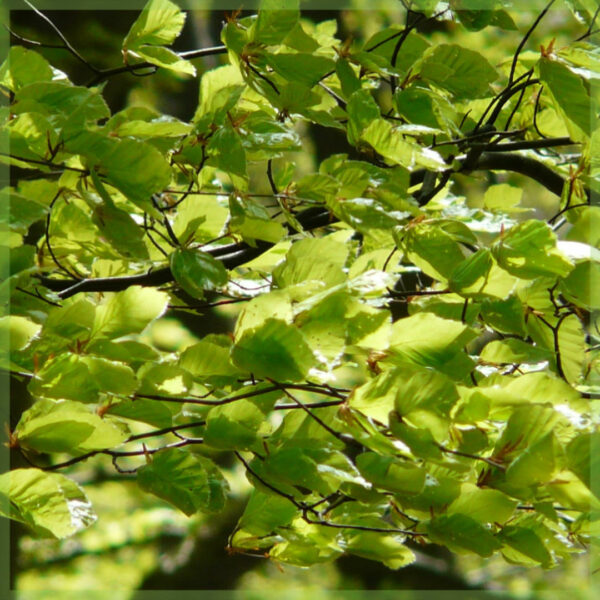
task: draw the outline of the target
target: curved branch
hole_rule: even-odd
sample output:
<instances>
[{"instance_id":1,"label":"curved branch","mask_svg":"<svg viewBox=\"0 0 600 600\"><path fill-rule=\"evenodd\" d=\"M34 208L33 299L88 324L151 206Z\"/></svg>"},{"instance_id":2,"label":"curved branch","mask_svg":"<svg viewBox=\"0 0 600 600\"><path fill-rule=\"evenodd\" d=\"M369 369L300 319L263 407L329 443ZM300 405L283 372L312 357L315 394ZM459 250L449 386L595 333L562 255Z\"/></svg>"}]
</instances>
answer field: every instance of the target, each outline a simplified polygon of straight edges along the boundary
<instances>
[{"instance_id":1,"label":"curved branch","mask_svg":"<svg viewBox=\"0 0 600 600\"><path fill-rule=\"evenodd\" d=\"M134 74L140 70L150 68L158 69L157 65L147 62L141 62L135 64L103 70L95 77L86 84L89 87L96 85L113 76L124 73L129 73ZM215 46L201 49L177 53L180 58L188 60L201 57L222 54L227 52L226 46Z\"/></svg>"},{"instance_id":2,"label":"curved branch","mask_svg":"<svg viewBox=\"0 0 600 600\"><path fill-rule=\"evenodd\" d=\"M542 163L532 158L526 156L504 152L494 152L483 152L476 165L474 170L503 170L518 173L526 176L536 181L545 187L560 198L565 181L560 175Z\"/></svg>"}]
</instances>

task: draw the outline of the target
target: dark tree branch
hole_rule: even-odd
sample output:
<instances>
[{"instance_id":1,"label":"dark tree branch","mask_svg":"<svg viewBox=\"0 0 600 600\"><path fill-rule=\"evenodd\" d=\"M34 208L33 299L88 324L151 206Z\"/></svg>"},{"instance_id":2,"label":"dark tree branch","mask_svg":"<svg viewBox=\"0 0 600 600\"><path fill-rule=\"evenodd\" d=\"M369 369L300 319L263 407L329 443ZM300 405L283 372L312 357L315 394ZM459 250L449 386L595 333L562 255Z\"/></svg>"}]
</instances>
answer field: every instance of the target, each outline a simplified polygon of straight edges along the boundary
<instances>
[{"instance_id":1,"label":"dark tree branch","mask_svg":"<svg viewBox=\"0 0 600 600\"><path fill-rule=\"evenodd\" d=\"M542 163L529 157L502 151L502 148L483 146L487 150L482 152L475 164L464 170L465 174L475 170L494 171L498 170L519 173L536 181L560 198L565 181L560 175ZM163 267L143 274L130 276L88 279L77 281L70 279L57 279L41 276L40 280L48 289L59 292L59 297L64 299L82 292L102 292L121 291L135 285L146 286L159 286L174 281L170 267ZM221 261L227 269L234 269L257 257L272 247L271 242L257 241L254 247L244 242L222 246L206 251ZM304 229L308 231L330 225L335 219L325 207L315 206L303 211L296 216ZM420 170L410 173L410 187L423 182L427 171ZM591 193L587 190L588 199ZM290 235L295 232L289 229ZM465 163L466 157L461 159Z\"/></svg>"},{"instance_id":2,"label":"dark tree branch","mask_svg":"<svg viewBox=\"0 0 600 600\"><path fill-rule=\"evenodd\" d=\"M137 71L150 68L154 68L153 73L160 67L148 62L141 62L135 64L99 71L97 76L87 83L87 87L94 86L111 77L124 73L128 73L135 75ZM205 56L209 56L227 53L226 45L206 48L178 53L179 58L189 60Z\"/></svg>"}]
</instances>

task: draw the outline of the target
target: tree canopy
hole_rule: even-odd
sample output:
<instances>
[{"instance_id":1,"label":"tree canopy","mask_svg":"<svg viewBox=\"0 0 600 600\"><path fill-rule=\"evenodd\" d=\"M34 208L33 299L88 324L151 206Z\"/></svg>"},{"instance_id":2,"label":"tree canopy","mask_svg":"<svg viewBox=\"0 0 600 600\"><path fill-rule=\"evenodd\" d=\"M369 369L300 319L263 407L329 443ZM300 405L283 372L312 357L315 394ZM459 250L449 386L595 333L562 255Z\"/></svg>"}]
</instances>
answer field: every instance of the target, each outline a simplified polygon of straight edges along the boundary
<instances>
[{"instance_id":1,"label":"tree canopy","mask_svg":"<svg viewBox=\"0 0 600 600\"><path fill-rule=\"evenodd\" d=\"M594 285L600 266L598 55L595 0L553 3L525 15L506 2L489 0L468 11L460 1L416 0L376 12L349 37L338 31L338 21L307 18L296 0L262 0L258 12L228 12L217 45L193 50L173 50L187 14L171 0L150 0L131 25L107 68L94 63L53 24L54 44L32 40L11 29L14 43L0 68L2 160L12 177L1 193L6 260L0 330L9 344L0 364L21 391L7 436L14 467L0 476L0 513L28 527L31 536L54 546L34 546L39 561L46 547L59 554L66 538L77 540L82 554L111 546L103 520L119 497L123 543L173 527L184 537L236 504L236 524L221 541L230 553L264 557L281 564L310 567L353 554L401 570L432 548L463 557L495 557L524 568L550 569L597 545L600 494L593 478L600 456L598 287ZM121 76L144 82L160 74L175 81L198 81L193 112L177 117L132 96L115 111L106 100L110 85ZM76 79L52 63L42 51L52 45L84 70ZM156 555L139 550L136 585L157 566ZM563 28L555 15L569 14L576 26Z\"/></svg>"}]
</instances>

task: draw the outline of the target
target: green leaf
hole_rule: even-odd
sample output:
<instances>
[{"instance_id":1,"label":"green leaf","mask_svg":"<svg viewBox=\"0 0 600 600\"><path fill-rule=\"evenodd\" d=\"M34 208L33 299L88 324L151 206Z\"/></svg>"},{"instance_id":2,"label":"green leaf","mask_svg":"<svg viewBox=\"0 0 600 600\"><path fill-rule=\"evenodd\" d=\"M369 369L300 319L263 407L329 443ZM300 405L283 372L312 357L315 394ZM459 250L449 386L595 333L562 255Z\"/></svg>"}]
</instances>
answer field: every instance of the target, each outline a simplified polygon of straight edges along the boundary
<instances>
[{"instance_id":1,"label":"green leaf","mask_svg":"<svg viewBox=\"0 0 600 600\"><path fill-rule=\"evenodd\" d=\"M211 291L222 287L228 282L227 272L222 262L208 254L197 250L178 248L171 255L171 270L176 281L187 293L196 298L203 298L206 291Z\"/></svg>"},{"instance_id":2,"label":"green leaf","mask_svg":"<svg viewBox=\"0 0 600 600\"><path fill-rule=\"evenodd\" d=\"M31 382L29 388L32 394L53 398L64 398L86 402L97 402L99 393L106 393L124 395L131 395L138 387L138 382L131 368L122 363L107 360L101 357L83 356L65 352L47 361Z\"/></svg>"},{"instance_id":3,"label":"green leaf","mask_svg":"<svg viewBox=\"0 0 600 600\"><path fill-rule=\"evenodd\" d=\"M339 182L334 178L328 175L322 174L309 174L298 180L295 184L296 194L300 197L318 201L319 202L326 202L334 197L338 194L340 187Z\"/></svg>"},{"instance_id":4,"label":"green leaf","mask_svg":"<svg viewBox=\"0 0 600 600\"><path fill-rule=\"evenodd\" d=\"M173 43L180 33L185 22L186 14L175 4L167 0L149 0L141 13L131 27L123 42L123 50L138 48L141 44L164 45Z\"/></svg>"},{"instance_id":5,"label":"green leaf","mask_svg":"<svg viewBox=\"0 0 600 600\"><path fill-rule=\"evenodd\" d=\"M211 164L223 171L244 178L246 177L246 157L242 142L238 133L230 126L221 127L211 138L207 146L207 151L211 159Z\"/></svg>"},{"instance_id":6,"label":"green leaf","mask_svg":"<svg viewBox=\"0 0 600 600\"><path fill-rule=\"evenodd\" d=\"M594 478L600 468L600 432L594 432L592 433L583 433L571 441L567 447L566 452L568 468L600 499L600 488Z\"/></svg>"},{"instance_id":7,"label":"green leaf","mask_svg":"<svg viewBox=\"0 0 600 600\"><path fill-rule=\"evenodd\" d=\"M180 58L178 54L171 50L163 47L159 47L144 45L135 47L135 51L130 51L130 53L154 65L171 70L176 72L188 74L193 76L197 74L194 66L190 61Z\"/></svg>"},{"instance_id":8,"label":"green leaf","mask_svg":"<svg viewBox=\"0 0 600 600\"><path fill-rule=\"evenodd\" d=\"M187 348L181 355L179 365L194 376L203 379L209 377L220 377L233 376L239 374L238 369L231 363L230 359L231 341L229 337L224 335L207 335L202 341Z\"/></svg>"},{"instance_id":9,"label":"green leaf","mask_svg":"<svg viewBox=\"0 0 600 600\"><path fill-rule=\"evenodd\" d=\"M431 520L427 526L427 530L432 541L447 546L451 551L462 553L469 551L484 557L490 557L495 550L499 550L502 544L491 534L489 530L470 517L462 514L455 514L450 516L443 515Z\"/></svg>"},{"instance_id":10,"label":"green leaf","mask_svg":"<svg viewBox=\"0 0 600 600\"><path fill-rule=\"evenodd\" d=\"M592 126L592 107L590 97L583 84L583 80L564 64L543 56L537 64L541 80L546 84L554 99L559 112L567 118L567 126L575 139L581 139L581 135L588 136ZM577 129L573 132L573 123Z\"/></svg>"},{"instance_id":11,"label":"green leaf","mask_svg":"<svg viewBox=\"0 0 600 600\"><path fill-rule=\"evenodd\" d=\"M9 316L0 317L0 334L3 339L8 338L9 348L16 351L24 349L31 341L41 329L40 325L22 316L11 315Z\"/></svg>"},{"instance_id":12,"label":"green leaf","mask_svg":"<svg viewBox=\"0 0 600 600\"><path fill-rule=\"evenodd\" d=\"M384 119L380 118L374 120L362 131L360 139L368 144L377 152L394 163L402 166L410 171L420 167L437 171L444 170L447 166L440 154L433 150L425 148L403 137L399 130Z\"/></svg>"},{"instance_id":13,"label":"green leaf","mask_svg":"<svg viewBox=\"0 0 600 600\"><path fill-rule=\"evenodd\" d=\"M434 223L420 223L413 227L407 228L398 228L394 230L394 237L398 244L407 254L410 261L429 275L440 280L447 280L451 278L457 266L464 261L465 257L459 245L449 234ZM464 275L459 271L457 275L459 282Z\"/></svg>"},{"instance_id":14,"label":"green leaf","mask_svg":"<svg viewBox=\"0 0 600 600\"><path fill-rule=\"evenodd\" d=\"M305 53L280 53L276 54L267 54L265 57L268 65L272 67L275 72L289 81L299 82L310 87L314 86L326 73L335 70L335 64L331 59L321 56Z\"/></svg>"},{"instance_id":15,"label":"green leaf","mask_svg":"<svg viewBox=\"0 0 600 600\"><path fill-rule=\"evenodd\" d=\"M67 452L74 454L117 447L128 437L128 429L122 424L107 418L103 418L79 402L64 400L56 402L49 400L40 400L23 413L14 432L18 440L20 447L46 453L59 452Z\"/></svg>"},{"instance_id":16,"label":"green leaf","mask_svg":"<svg viewBox=\"0 0 600 600\"><path fill-rule=\"evenodd\" d=\"M480 355L481 360L491 363L501 364L524 363L537 363L553 359L553 354L547 350L527 343L515 338L510 338L505 340L496 340L489 343L485 346Z\"/></svg>"},{"instance_id":17,"label":"green leaf","mask_svg":"<svg viewBox=\"0 0 600 600\"><path fill-rule=\"evenodd\" d=\"M339 57L335 64L335 71L342 87L342 92L346 98L350 98L352 94L361 88L360 81L354 70L347 59Z\"/></svg>"},{"instance_id":18,"label":"green leaf","mask_svg":"<svg viewBox=\"0 0 600 600\"><path fill-rule=\"evenodd\" d=\"M505 526L498 536L501 541L519 554L529 558L546 568L552 565L552 556L536 532L526 527L514 526ZM507 553L503 552L507 558L515 560L511 553Z\"/></svg>"},{"instance_id":19,"label":"green leaf","mask_svg":"<svg viewBox=\"0 0 600 600\"><path fill-rule=\"evenodd\" d=\"M269 534L278 527L288 525L296 515L297 509L295 505L285 498L272 494L267 494L256 489L254 489L251 494L244 511L238 523L239 527L257 536L261 536Z\"/></svg>"},{"instance_id":20,"label":"green leaf","mask_svg":"<svg viewBox=\"0 0 600 600\"><path fill-rule=\"evenodd\" d=\"M389 456L382 456L372 452L365 452L357 456L356 463L361 475L376 487L391 491L395 493L412 494L417 494L424 489L426 477L426 471L414 465L407 465Z\"/></svg>"},{"instance_id":21,"label":"green leaf","mask_svg":"<svg viewBox=\"0 0 600 600\"><path fill-rule=\"evenodd\" d=\"M438 44L426 51L421 65L420 74L423 79L453 94L456 99L467 99L484 97L489 94L490 84L497 79L497 72L482 55L475 51L467 49L456 44Z\"/></svg>"},{"instance_id":22,"label":"green leaf","mask_svg":"<svg viewBox=\"0 0 600 600\"><path fill-rule=\"evenodd\" d=\"M539 485L551 480L557 468L557 453L555 437L551 430L522 451L511 463L506 471L506 479L508 483L516 487L534 486Z\"/></svg>"},{"instance_id":23,"label":"green leaf","mask_svg":"<svg viewBox=\"0 0 600 600\"><path fill-rule=\"evenodd\" d=\"M409 548L405 546L400 538L394 535L383 535L380 533L366 531L346 535L346 545L347 552L367 559L380 561L390 569L398 569L413 563L416 559L415 555Z\"/></svg>"},{"instance_id":24,"label":"green leaf","mask_svg":"<svg viewBox=\"0 0 600 600\"><path fill-rule=\"evenodd\" d=\"M273 272L273 278L278 287L282 288L309 281L319 281L327 287L341 283L347 278L342 269L347 258L348 252L347 246L330 238L306 238L293 244L287 254L285 261L276 267Z\"/></svg>"},{"instance_id":25,"label":"green leaf","mask_svg":"<svg viewBox=\"0 0 600 600\"><path fill-rule=\"evenodd\" d=\"M299 330L278 319L269 318L256 328L246 330L234 344L231 355L233 361L239 368L252 373L257 377L268 377L281 382L288 381L298 381L304 379L308 372L316 363L316 359Z\"/></svg>"},{"instance_id":26,"label":"green leaf","mask_svg":"<svg viewBox=\"0 0 600 600\"><path fill-rule=\"evenodd\" d=\"M522 303L515 295L510 295L508 298L500 300L484 300L481 306L481 314L486 323L501 333L513 333L519 335L524 335L525 331L524 308Z\"/></svg>"},{"instance_id":27,"label":"green leaf","mask_svg":"<svg viewBox=\"0 0 600 600\"><path fill-rule=\"evenodd\" d=\"M200 79L200 100L193 121L198 123L205 115L212 115L214 121L219 122L224 119L227 112L231 110L241 95L245 87L244 81L239 69L233 65L225 65L206 71Z\"/></svg>"},{"instance_id":28,"label":"green leaf","mask_svg":"<svg viewBox=\"0 0 600 600\"><path fill-rule=\"evenodd\" d=\"M144 490L168 502L189 516L199 511L218 512L222 510L225 504L228 491L228 484L215 464L208 458L190 453L180 449L172 448L161 450L153 455L149 463L138 470L137 475L138 484Z\"/></svg>"},{"instance_id":29,"label":"green leaf","mask_svg":"<svg viewBox=\"0 0 600 600\"><path fill-rule=\"evenodd\" d=\"M260 4L257 21L254 30L253 41L267 45L274 45L282 43L285 38L294 28L298 22L299 18L299 0L262 0Z\"/></svg>"},{"instance_id":30,"label":"green leaf","mask_svg":"<svg viewBox=\"0 0 600 600\"><path fill-rule=\"evenodd\" d=\"M133 286L124 291L110 294L106 294L106 300L97 307L93 328L92 337L96 339L101 338L115 339L133 333L140 333L152 321L160 317L167 308L168 298L167 294L154 289L143 288L139 286Z\"/></svg>"},{"instance_id":31,"label":"green leaf","mask_svg":"<svg viewBox=\"0 0 600 600\"><path fill-rule=\"evenodd\" d=\"M9 50L8 55L0 67L0 84L14 92L32 83L50 81L53 79L53 72L49 63L38 53L20 46L12 46Z\"/></svg>"},{"instance_id":32,"label":"green leaf","mask_svg":"<svg viewBox=\"0 0 600 600\"><path fill-rule=\"evenodd\" d=\"M10 109L16 114L35 112L52 118L61 126L73 134L75 130L80 129L82 124L110 117L110 111L105 101L97 89L91 89L81 86L75 86L63 81L34 82L19 89L15 95L15 100ZM69 123L71 129L66 128Z\"/></svg>"},{"instance_id":33,"label":"green leaf","mask_svg":"<svg viewBox=\"0 0 600 600\"><path fill-rule=\"evenodd\" d=\"M511 517L517 505L517 501L510 498L498 490L490 489L483 489L469 483L463 483L461 489L461 494L448 508L447 515L463 514L479 522L486 523L504 523Z\"/></svg>"},{"instance_id":34,"label":"green leaf","mask_svg":"<svg viewBox=\"0 0 600 600\"><path fill-rule=\"evenodd\" d=\"M191 125L170 117L163 116L149 121L132 119L126 121L118 126L117 132L121 136L129 136L141 138L172 137L181 137L191 132Z\"/></svg>"},{"instance_id":35,"label":"green leaf","mask_svg":"<svg viewBox=\"0 0 600 600\"><path fill-rule=\"evenodd\" d=\"M350 406L360 411L364 414L387 425L390 411L395 410L402 419L408 419L415 427L430 425L436 438L439 430L444 431L443 423L447 420L448 412L458 398L458 392L451 380L439 372L414 366L405 366L387 370L355 390L350 399Z\"/></svg>"},{"instance_id":36,"label":"green leaf","mask_svg":"<svg viewBox=\"0 0 600 600\"><path fill-rule=\"evenodd\" d=\"M257 432L264 421L265 415L251 400L241 399L232 403L210 409L203 441L210 446L223 450L244 450L253 446L257 439Z\"/></svg>"},{"instance_id":37,"label":"green leaf","mask_svg":"<svg viewBox=\"0 0 600 600\"><path fill-rule=\"evenodd\" d=\"M461 295L470 297L475 296L483 292L488 282L489 275L493 262L490 251L486 248L482 248L463 261L453 270L448 285L449 289Z\"/></svg>"},{"instance_id":38,"label":"green leaf","mask_svg":"<svg viewBox=\"0 0 600 600\"><path fill-rule=\"evenodd\" d=\"M496 241L492 247L492 252L500 267L512 274L523 279L533 279L537 277L552 276L558 276L563 277L569 274L573 267L572 263L556 248L556 236L550 227L544 222L535 220L529 220L513 227Z\"/></svg>"},{"instance_id":39,"label":"green leaf","mask_svg":"<svg viewBox=\"0 0 600 600\"><path fill-rule=\"evenodd\" d=\"M393 324L391 349L395 355L419 365L441 368L452 360L454 355L462 351L465 345L478 336L477 331L458 321L441 318L432 313L419 313L400 320Z\"/></svg>"},{"instance_id":40,"label":"green leaf","mask_svg":"<svg viewBox=\"0 0 600 600\"><path fill-rule=\"evenodd\" d=\"M171 180L171 170L168 163L160 152L150 144L129 138L120 140L108 137L99 133L90 131L80 133L67 141L65 147L68 151L85 157L88 168L95 168L100 175L105 176L108 182L120 191L127 197L138 204L143 208L148 208L150 196L165 189Z\"/></svg>"},{"instance_id":41,"label":"green leaf","mask_svg":"<svg viewBox=\"0 0 600 600\"><path fill-rule=\"evenodd\" d=\"M584 260L577 263L574 268L567 277L559 282L559 288L567 300L574 303L583 308L594 310L600 308L600 295L597 284L600 280L600 263L590 260Z\"/></svg>"},{"instance_id":42,"label":"green leaf","mask_svg":"<svg viewBox=\"0 0 600 600\"><path fill-rule=\"evenodd\" d=\"M61 474L47 472L33 468L15 469L0 476L0 514L26 524L37 534L61 539L69 536L93 524L96 518L89 500L81 488L73 481Z\"/></svg>"},{"instance_id":43,"label":"green leaf","mask_svg":"<svg viewBox=\"0 0 600 600\"><path fill-rule=\"evenodd\" d=\"M580 383L586 359L586 352L585 335L582 323L579 317L574 314L571 314L562 319L556 337L556 341L558 350L557 361L560 360L560 365L562 373L568 382L572 385Z\"/></svg>"},{"instance_id":44,"label":"green leaf","mask_svg":"<svg viewBox=\"0 0 600 600\"><path fill-rule=\"evenodd\" d=\"M141 398L136 398L133 400L124 400L110 405L104 414L114 415L123 418L146 423L160 429L173 426L172 414L167 405L158 401Z\"/></svg>"}]
</instances>

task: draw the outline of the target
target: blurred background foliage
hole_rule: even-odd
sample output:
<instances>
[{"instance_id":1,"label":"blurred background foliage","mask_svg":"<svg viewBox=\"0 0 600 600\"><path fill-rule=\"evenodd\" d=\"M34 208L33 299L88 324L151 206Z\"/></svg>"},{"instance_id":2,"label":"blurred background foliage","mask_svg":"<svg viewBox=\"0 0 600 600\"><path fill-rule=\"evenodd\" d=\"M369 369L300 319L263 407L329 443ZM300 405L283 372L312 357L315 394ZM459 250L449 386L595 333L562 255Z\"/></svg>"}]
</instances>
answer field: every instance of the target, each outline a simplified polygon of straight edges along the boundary
<instances>
[{"instance_id":1,"label":"blurred background foliage","mask_svg":"<svg viewBox=\"0 0 600 600\"><path fill-rule=\"evenodd\" d=\"M232 463L227 475L233 492L225 511L217 516L196 515L189 518L153 496L143 493L132 481L126 483L100 458L81 463L67 474L82 485L103 519L71 540L60 541L32 539L19 524L11 523L11 588L19 590L19 599L69 597L66 591L115 600L141 599L145 590L237 590L244 600L269 600L273 598L308 598L316 600L340 597L340 590L404 590L399 598L409 600L442 596L422 590L462 590L460 600L478 597L476 590L490 590L494 598L535 599L556 598L568 593L571 600L591 600L596 597L590 583L589 555L582 555L550 571L507 564L501 557L451 556L445 552L415 548L417 563L396 571L359 557L345 557L332 564L325 564L306 569L289 566L283 568L263 558L226 554L227 534L234 529L249 488L242 470ZM149 77L122 74L107 81L103 94L113 113L129 106L144 106L189 122L197 107L198 79L161 70ZM43 11L89 61L101 69L119 66L121 42L138 14L137 10L68 10ZM534 20L538 3L522 1L508 11L516 26L513 33L491 27L474 32L453 21L437 21L418 30L434 44L450 40L483 53L493 65L509 62L524 32ZM364 40L387 26L404 23L407 14L401 2L388 2L385 9L375 9L369 0L343 1L344 9L307 9L302 16L311 23L327 22L339 39ZM203 315L179 314L157 321L148 333L153 345L165 351L179 351L209 333L230 331L239 309L235 304L214 308ZM177 51L220 45L220 31L226 16L222 2L215 0L210 8L190 11L184 31L173 47ZM300 130L304 151L296 155L296 177L315 171L320 160L332 154L351 151L342 133L304 125ZM586 28L563 3L558 3L530 39L527 49L534 53L554 37L557 48L580 35ZM546 218L557 211L558 199L537 185L514 174L501 179L523 189L522 205L531 209L528 217ZM10 29L21 37L47 44L57 43L55 32L30 10L14 10L9 11ZM90 72L62 49L34 47L76 84L84 84ZM11 388L11 412L14 422L30 404L25 386L15 380ZM473 206L481 205L484 188L493 181L482 179L480 186L472 178L458 191ZM226 57L216 56L193 60L199 74L226 61ZM12 468L26 466L15 453ZM595 2L580 2L582 16L590 18L584 7ZM349 596L357 600L368 595L357 592ZM245 9L240 16L254 12Z\"/></svg>"}]
</instances>

